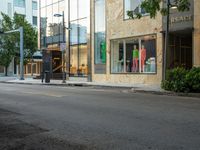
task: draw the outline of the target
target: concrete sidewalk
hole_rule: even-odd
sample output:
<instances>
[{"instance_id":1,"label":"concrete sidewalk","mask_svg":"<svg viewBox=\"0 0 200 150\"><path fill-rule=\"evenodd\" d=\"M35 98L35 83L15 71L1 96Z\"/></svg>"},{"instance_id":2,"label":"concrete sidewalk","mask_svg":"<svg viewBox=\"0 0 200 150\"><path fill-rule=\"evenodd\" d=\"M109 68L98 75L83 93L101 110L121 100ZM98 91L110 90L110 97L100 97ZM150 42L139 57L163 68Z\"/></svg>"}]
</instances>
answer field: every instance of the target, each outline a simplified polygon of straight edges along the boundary
<instances>
[{"instance_id":1,"label":"concrete sidewalk","mask_svg":"<svg viewBox=\"0 0 200 150\"><path fill-rule=\"evenodd\" d=\"M50 83L46 83L44 82L42 83L41 79L25 78L25 80L19 80L19 78L15 77L0 77L0 81L1 83L20 84L27 84L40 85L59 86L79 86L105 88L118 88L125 89L131 92L136 92L149 93L163 95L182 96L195 97L199 97L200 99L200 93L177 93L166 91L162 89L161 89L160 85L156 85L138 84L123 84L105 83L91 82L87 82L86 78L80 78L78 79L74 78L70 78L70 80L65 83L62 83L62 80L51 80Z\"/></svg>"}]
</instances>

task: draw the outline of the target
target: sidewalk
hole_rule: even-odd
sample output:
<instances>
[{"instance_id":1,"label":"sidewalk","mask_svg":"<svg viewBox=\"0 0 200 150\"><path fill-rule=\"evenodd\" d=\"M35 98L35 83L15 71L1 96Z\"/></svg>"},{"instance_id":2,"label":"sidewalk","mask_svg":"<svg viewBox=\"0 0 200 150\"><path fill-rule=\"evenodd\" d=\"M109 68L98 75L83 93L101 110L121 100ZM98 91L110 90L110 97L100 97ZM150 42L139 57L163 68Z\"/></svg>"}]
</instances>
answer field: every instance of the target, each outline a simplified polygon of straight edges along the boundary
<instances>
[{"instance_id":1,"label":"sidewalk","mask_svg":"<svg viewBox=\"0 0 200 150\"><path fill-rule=\"evenodd\" d=\"M39 85L59 86L77 86L88 87L107 88L119 88L127 90L130 92L150 93L155 94L163 95L182 96L195 97L199 97L200 99L200 93L177 93L166 91L162 89L161 89L160 85L155 85L137 84L123 84L105 83L91 82L87 82L86 79L83 79L75 80L75 78L70 78L70 80L65 83L62 83L62 80L51 80L50 83L46 83L44 82L42 83L41 79L25 78L25 80L19 80L18 78L14 77L0 77L0 81L1 83L20 84Z\"/></svg>"}]
</instances>

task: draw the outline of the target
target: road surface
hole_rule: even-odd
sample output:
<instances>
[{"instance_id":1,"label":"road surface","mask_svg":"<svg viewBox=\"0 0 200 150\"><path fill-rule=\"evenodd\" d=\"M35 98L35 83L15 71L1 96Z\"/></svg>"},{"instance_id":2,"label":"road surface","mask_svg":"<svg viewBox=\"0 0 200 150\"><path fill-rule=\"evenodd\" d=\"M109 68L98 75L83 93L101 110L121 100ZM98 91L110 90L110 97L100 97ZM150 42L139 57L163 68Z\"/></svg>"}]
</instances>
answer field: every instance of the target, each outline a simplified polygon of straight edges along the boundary
<instances>
[{"instance_id":1,"label":"road surface","mask_svg":"<svg viewBox=\"0 0 200 150\"><path fill-rule=\"evenodd\" d=\"M200 99L196 98L178 97L138 93L129 92L128 90L120 89L81 87L68 87L50 86L32 85L6 84L0 83L0 150L91 150L150 150L200 150Z\"/></svg>"}]
</instances>

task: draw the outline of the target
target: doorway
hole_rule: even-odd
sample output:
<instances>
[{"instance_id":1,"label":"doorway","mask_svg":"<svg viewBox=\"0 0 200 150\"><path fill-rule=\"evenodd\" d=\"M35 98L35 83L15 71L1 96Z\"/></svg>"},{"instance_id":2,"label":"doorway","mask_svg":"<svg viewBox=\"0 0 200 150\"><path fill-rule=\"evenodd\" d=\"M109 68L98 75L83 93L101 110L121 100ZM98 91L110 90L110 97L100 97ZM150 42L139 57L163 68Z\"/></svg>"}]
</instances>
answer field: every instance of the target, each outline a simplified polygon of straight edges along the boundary
<instances>
[{"instance_id":1,"label":"doorway","mask_svg":"<svg viewBox=\"0 0 200 150\"><path fill-rule=\"evenodd\" d=\"M169 36L169 45L167 55L167 69L172 69L178 67L182 67L186 69L191 69L192 67L192 53L193 49L192 42L192 33L170 33Z\"/></svg>"}]
</instances>

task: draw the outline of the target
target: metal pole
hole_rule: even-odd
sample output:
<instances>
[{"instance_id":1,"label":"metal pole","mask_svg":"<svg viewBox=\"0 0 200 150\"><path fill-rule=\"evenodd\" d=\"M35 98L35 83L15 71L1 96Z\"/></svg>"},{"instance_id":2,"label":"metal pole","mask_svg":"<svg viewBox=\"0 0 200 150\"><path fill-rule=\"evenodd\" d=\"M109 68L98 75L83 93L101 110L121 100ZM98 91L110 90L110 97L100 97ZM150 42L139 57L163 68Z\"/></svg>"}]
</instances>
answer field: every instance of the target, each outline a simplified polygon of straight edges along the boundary
<instances>
[{"instance_id":1,"label":"metal pole","mask_svg":"<svg viewBox=\"0 0 200 150\"><path fill-rule=\"evenodd\" d=\"M23 27L21 27L19 28L20 36L20 80L24 80L24 64L23 66L24 57L23 42Z\"/></svg>"},{"instance_id":2,"label":"metal pole","mask_svg":"<svg viewBox=\"0 0 200 150\"><path fill-rule=\"evenodd\" d=\"M65 64L65 55L64 57L65 52L64 54L65 50L63 50L62 53L62 58L63 62L62 67L63 65L62 69L63 67L63 79L62 83L66 83L65 70L65 66L64 68ZM65 43L65 21L64 16L65 18L64 14L64 10L62 13L62 17L63 21L62 19L63 23L63 43Z\"/></svg>"},{"instance_id":3,"label":"metal pole","mask_svg":"<svg viewBox=\"0 0 200 150\"><path fill-rule=\"evenodd\" d=\"M70 73L70 56L71 58L70 53L70 28L71 30L70 23L70 0L68 0L68 41L67 45L68 51L68 79L69 81Z\"/></svg>"},{"instance_id":4,"label":"metal pole","mask_svg":"<svg viewBox=\"0 0 200 150\"><path fill-rule=\"evenodd\" d=\"M170 0L167 0L167 12L166 25L165 40L164 56L163 61L163 80L167 79L166 78L166 74L167 62L167 53L168 49L169 35L169 19L170 11L169 13L170 9Z\"/></svg>"}]
</instances>

